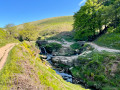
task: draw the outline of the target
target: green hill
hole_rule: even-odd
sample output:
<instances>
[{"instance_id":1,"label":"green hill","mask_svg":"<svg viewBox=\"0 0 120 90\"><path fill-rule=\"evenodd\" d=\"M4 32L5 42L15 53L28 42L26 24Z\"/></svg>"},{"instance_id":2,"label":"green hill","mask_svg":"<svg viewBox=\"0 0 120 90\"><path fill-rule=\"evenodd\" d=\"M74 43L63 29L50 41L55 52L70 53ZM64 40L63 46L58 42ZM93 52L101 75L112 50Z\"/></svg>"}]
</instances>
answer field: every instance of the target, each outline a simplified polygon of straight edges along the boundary
<instances>
[{"instance_id":1,"label":"green hill","mask_svg":"<svg viewBox=\"0 0 120 90\"><path fill-rule=\"evenodd\" d=\"M34 26L35 26L35 29L32 31L36 32L34 36L34 39L32 40L36 40L37 37L42 37L40 38L44 39L55 36L60 33L63 32L68 32L73 30L73 26L72 25L74 21L73 18L73 16L65 16L61 17L56 17L45 19L32 22L26 23ZM26 24L22 24L17 26L19 30L20 29L24 29L24 25Z\"/></svg>"},{"instance_id":2,"label":"green hill","mask_svg":"<svg viewBox=\"0 0 120 90\"><path fill-rule=\"evenodd\" d=\"M57 24L57 23L70 22L71 23L72 22L73 24L73 17L71 16L60 16L62 17L57 17L49 18L41 20L30 22L31 24L40 25L45 24L43 25L49 24L53 24L53 23Z\"/></svg>"}]
</instances>

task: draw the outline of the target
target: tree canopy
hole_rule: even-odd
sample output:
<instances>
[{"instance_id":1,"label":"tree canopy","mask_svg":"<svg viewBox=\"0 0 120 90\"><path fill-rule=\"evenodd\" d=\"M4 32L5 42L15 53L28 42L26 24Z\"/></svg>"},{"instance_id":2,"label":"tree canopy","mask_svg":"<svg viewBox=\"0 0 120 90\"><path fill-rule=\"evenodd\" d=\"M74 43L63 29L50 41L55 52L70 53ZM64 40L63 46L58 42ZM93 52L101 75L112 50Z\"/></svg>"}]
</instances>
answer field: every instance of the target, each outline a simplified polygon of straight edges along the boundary
<instances>
[{"instance_id":1,"label":"tree canopy","mask_svg":"<svg viewBox=\"0 0 120 90\"><path fill-rule=\"evenodd\" d=\"M120 0L87 0L87 1L84 6L83 5L77 13L75 13L74 18L75 22L74 23L74 28L75 34L74 38L77 40L80 40L91 41L95 39L100 35L106 31L109 26L111 27L112 25L115 29L116 28L119 26L120 17L119 19L120 11Z\"/></svg>"}]
</instances>

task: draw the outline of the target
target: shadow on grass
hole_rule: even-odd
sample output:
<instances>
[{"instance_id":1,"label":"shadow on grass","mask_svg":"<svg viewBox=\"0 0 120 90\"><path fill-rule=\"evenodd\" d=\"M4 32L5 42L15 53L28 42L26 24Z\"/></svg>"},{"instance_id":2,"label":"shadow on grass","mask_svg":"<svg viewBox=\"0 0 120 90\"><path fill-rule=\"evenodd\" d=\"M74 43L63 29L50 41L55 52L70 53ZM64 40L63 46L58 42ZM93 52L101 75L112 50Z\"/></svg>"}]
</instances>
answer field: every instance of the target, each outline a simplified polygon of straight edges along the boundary
<instances>
[{"instance_id":1,"label":"shadow on grass","mask_svg":"<svg viewBox=\"0 0 120 90\"><path fill-rule=\"evenodd\" d=\"M64 38L67 42L68 40L70 42L74 41L74 32L72 31L64 31L66 32L62 32L58 34L57 34L54 36L47 38L47 40L54 40L61 41L62 42Z\"/></svg>"}]
</instances>

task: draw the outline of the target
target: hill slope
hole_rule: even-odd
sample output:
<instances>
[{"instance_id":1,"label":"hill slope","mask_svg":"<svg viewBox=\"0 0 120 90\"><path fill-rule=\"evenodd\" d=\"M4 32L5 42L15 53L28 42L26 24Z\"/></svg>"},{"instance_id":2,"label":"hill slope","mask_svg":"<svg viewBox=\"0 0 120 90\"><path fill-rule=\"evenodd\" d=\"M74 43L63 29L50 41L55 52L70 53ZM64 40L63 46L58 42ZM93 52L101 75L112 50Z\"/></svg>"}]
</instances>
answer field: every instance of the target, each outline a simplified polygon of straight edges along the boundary
<instances>
[{"instance_id":1,"label":"hill slope","mask_svg":"<svg viewBox=\"0 0 120 90\"><path fill-rule=\"evenodd\" d=\"M58 75L57 75L55 71L51 69L49 65L46 61L42 61L39 57L39 49L36 48L34 44L31 44L29 43L24 42L20 44L13 48L9 55L8 60L5 66L0 73L0 89L3 90L7 90L11 89L14 90L19 89L36 90L73 90L75 88L77 90L85 90L85 89L78 85L76 85L69 83L65 81Z\"/></svg>"},{"instance_id":2,"label":"hill slope","mask_svg":"<svg viewBox=\"0 0 120 90\"><path fill-rule=\"evenodd\" d=\"M37 33L33 36L37 36L42 38L43 39L48 38L54 36L55 36L60 33L62 32L66 32L71 31L73 30L73 26L72 25L74 21L73 18L73 16L65 16L61 17L57 17L45 19L32 22L27 23L36 27L36 29L34 29L34 33L35 32ZM17 26L20 30L20 28L24 28L24 25L26 24L22 24ZM38 37L34 38L34 41L36 38Z\"/></svg>"},{"instance_id":3,"label":"hill slope","mask_svg":"<svg viewBox=\"0 0 120 90\"><path fill-rule=\"evenodd\" d=\"M107 33L103 35L96 40L94 42L99 45L101 46L105 46L110 48L119 49L120 51L120 33Z\"/></svg>"}]
</instances>

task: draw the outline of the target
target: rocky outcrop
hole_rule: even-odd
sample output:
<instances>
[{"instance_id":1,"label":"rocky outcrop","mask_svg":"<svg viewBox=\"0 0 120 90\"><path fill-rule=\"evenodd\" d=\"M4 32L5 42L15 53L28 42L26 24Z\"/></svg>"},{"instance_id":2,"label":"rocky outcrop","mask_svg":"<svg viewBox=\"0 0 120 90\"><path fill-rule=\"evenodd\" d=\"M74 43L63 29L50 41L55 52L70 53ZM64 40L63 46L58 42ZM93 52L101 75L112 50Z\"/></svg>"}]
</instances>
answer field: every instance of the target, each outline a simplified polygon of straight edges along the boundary
<instances>
[{"instance_id":1,"label":"rocky outcrop","mask_svg":"<svg viewBox=\"0 0 120 90\"><path fill-rule=\"evenodd\" d=\"M78 56L67 57L63 56L54 56L56 57L52 58L52 61L55 63L59 63L70 66L73 66L77 60Z\"/></svg>"},{"instance_id":2,"label":"rocky outcrop","mask_svg":"<svg viewBox=\"0 0 120 90\"><path fill-rule=\"evenodd\" d=\"M62 47L61 49L56 52L54 51L51 53L56 56L68 56L76 54L74 53L76 52L69 47Z\"/></svg>"},{"instance_id":3,"label":"rocky outcrop","mask_svg":"<svg viewBox=\"0 0 120 90\"><path fill-rule=\"evenodd\" d=\"M87 54L93 52L91 51L87 51L83 52L83 53L79 55L69 56L56 56L52 58L52 62L66 65L71 66L79 66L79 60L77 60L79 56L86 56Z\"/></svg>"}]
</instances>

